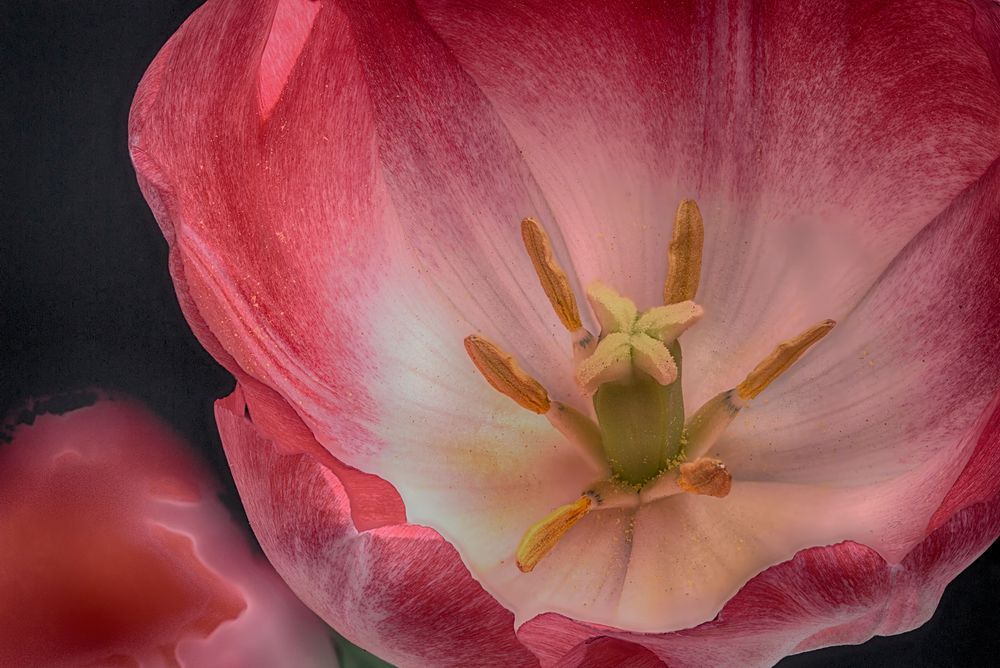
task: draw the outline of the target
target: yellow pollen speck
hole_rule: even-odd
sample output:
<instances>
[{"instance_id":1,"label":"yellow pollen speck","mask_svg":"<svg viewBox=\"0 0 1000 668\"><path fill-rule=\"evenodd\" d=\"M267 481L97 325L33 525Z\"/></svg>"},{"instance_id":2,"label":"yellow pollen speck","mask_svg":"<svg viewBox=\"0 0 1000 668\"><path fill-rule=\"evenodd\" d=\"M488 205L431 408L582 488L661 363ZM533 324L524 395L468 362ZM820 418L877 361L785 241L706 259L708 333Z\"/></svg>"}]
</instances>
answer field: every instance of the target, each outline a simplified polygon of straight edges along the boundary
<instances>
[{"instance_id":1,"label":"yellow pollen speck","mask_svg":"<svg viewBox=\"0 0 1000 668\"><path fill-rule=\"evenodd\" d=\"M557 315L567 330L573 332L581 328L582 324L577 304L568 277L555 259L549 238L539 223L531 218L524 218L521 224L522 239L543 289Z\"/></svg>"},{"instance_id":2,"label":"yellow pollen speck","mask_svg":"<svg viewBox=\"0 0 1000 668\"><path fill-rule=\"evenodd\" d=\"M493 343L482 337L471 335L464 340L465 349L471 360L486 380L493 388L512 399L523 407L536 413L543 414L550 410L551 404L547 392L541 384L522 370L512 356L506 353Z\"/></svg>"},{"instance_id":3,"label":"yellow pollen speck","mask_svg":"<svg viewBox=\"0 0 1000 668\"><path fill-rule=\"evenodd\" d=\"M828 334L836 324L834 320L824 320L795 337L779 344L770 355L757 365L736 388L740 398L746 400L754 398L801 357L809 348Z\"/></svg>"},{"instance_id":4,"label":"yellow pollen speck","mask_svg":"<svg viewBox=\"0 0 1000 668\"><path fill-rule=\"evenodd\" d=\"M704 235L703 219L697 204L694 200L687 199L681 201L676 213L672 238L668 251L669 268L664 288L664 304L672 304L693 299L697 292L700 280Z\"/></svg>"},{"instance_id":5,"label":"yellow pollen speck","mask_svg":"<svg viewBox=\"0 0 1000 668\"><path fill-rule=\"evenodd\" d=\"M593 503L589 496L583 496L574 503L561 506L530 528L526 532L518 546L516 553L517 566L524 573L530 572L551 551L566 532L579 521L591 510Z\"/></svg>"}]
</instances>

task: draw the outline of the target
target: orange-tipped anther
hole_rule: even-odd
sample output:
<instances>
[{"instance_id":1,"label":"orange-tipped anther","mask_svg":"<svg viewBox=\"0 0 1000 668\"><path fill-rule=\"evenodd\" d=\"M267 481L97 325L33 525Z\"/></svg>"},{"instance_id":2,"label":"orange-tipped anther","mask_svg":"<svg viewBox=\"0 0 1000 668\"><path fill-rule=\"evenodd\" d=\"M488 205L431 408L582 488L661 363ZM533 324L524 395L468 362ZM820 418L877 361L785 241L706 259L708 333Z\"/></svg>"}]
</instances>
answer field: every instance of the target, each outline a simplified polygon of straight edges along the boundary
<instances>
[{"instance_id":1,"label":"orange-tipped anther","mask_svg":"<svg viewBox=\"0 0 1000 668\"><path fill-rule=\"evenodd\" d=\"M573 333L582 327L578 306L567 275L555 259L549 238L538 221L531 218L524 218L521 224L522 239L543 289L558 317L567 330Z\"/></svg>"},{"instance_id":2,"label":"orange-tipped anther","mask_svg":"<svg viewBox=\"0 0 1000 668\"><path fill-rule=\"evenodd\" d=\"M593 502L589 496L582 496L576 502L559 507L535 525L528 529L517 548L516 557L518 569L526 573L532 571L535 567L555 546L564 535L591 510Z\"/></svg>"},{"instance_id":3,"label":"orange-tipped anther","mask_svg":"<svg viewBox=\"0 0 1000 668\"><path fill-rule=\"evenodd\" d=\"M801 357L809 348L828 334L836 324L833 320L828 319L818 323L797 336L778 345L771 354L756 366L736 388L739 397L745 401L754 398Z\"/></svg>"},{"instance_id":4,"label":"orange-tipped anther","mask_svg":"<svg viewBox=\"0 0 1000 668\"><path fill-rule=\"evenodd\" d=\"M539 414L544 414L550 409L551 403L546 390L541 384L522 370L512 356L506 353L490 341L480 336L472 335L464 340L465 348L471 360L486 380L493 388L517 402L520 406Z\"/></svg>"}]
</instances>

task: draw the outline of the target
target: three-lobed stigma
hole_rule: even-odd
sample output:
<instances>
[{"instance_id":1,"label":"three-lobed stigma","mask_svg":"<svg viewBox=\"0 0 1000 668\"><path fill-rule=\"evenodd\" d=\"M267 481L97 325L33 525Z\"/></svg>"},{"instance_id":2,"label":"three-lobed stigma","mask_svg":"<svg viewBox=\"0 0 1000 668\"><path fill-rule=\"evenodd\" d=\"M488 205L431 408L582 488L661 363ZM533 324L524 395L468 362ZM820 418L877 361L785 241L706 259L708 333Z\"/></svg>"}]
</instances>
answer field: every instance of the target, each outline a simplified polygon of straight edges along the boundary
<instances>
[{"instance_id":1,"label":"three-lobed stigma","mask_svg":"<svg viewBox=\"0 0 1000 668\"><path fill-rule=\"evenodd\" d=\"M703 316L703 308L694 302L700 280L705 225L696 202L684 199L677 210L668 255L668 272L663 286L664 304L640 312L632 300L599 281L587 287L587 297L601 330L596 334L586 331L568 276L556 260L551 241L540 223L529 217L521 222L522 239L540 283L559 320L571 335L576 365L576 381L591 401L593 417L567 404L552 400L543 385L524 371L513 356L482 336L467 336L464 347L473 363L491 386L527 409L544 416L602 472L602 476L576 500L561 506L527 529L515 553L518 569L528 573L555 548L561 538L593 510L604 508L635 506L681 492L721 498L728 495L734 483L733 474L720 459L705 456L742 408L833 329L834 321L828 319L781 343L735 387L720 393L686 418L681 387L682 358L679 337Z\"/></svg>"}]
</instances>

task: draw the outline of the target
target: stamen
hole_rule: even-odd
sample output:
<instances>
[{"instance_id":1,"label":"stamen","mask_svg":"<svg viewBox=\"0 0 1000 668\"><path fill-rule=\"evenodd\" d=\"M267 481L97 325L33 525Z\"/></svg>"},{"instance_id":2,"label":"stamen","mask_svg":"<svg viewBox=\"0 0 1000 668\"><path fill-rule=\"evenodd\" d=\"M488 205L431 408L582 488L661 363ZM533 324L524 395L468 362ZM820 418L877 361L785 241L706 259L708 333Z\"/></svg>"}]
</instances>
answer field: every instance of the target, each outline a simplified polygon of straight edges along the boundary
<instances>
[{"instance_id":1,"label":"stamen","mask_svg":"<svg viewBox=\"0 0 1000 668\"><path fill-rule=\"evenodd\" d=\"M755 367L736 388L719 393L698 409L685 424L685 433L687 437L687 456L693 460L707 453L717 441L747 402L761 393L764 389L795 362L813 345L824 337L836 325L832 319L821 322L794 338L779 344L769 356Z\"/></svg>"},{"instance_id":2,"label":"stamen","mask_svg":"<svg viewBox=\"0 0 1000 668\"><path fill-rule=\"evenodd\" d=\"M679 467L678 486L685 492L722 498L730 493L732 485L732 477L725 465L721 460L703 457L691 462L686 462Z\"/></svg>"},{"instance_id":3,"label":"stamen","mask_svg":"<svg viewBox=\"0 0 1000 668\"><path fill-rule=\"evenodd\" d=\"M483 376L492 387L513 400L523 407L536 413L543 414L549 411L551 404L547 392L541 384L522 370L512 356L503 351L493 343L482 337L473 335L467 337L464 341L466 351L472 361Z\"/></svg>"},{"instance_id":4,"label":"stamen","mask_svg":"<svg viewBox=\"0 0 1000 668\"><path fill-rule=\"evenodd\" d=\"M693 299L697 292L700 280L704 235L703 219L697 204L693 199L681 200L676 213L672 238L668 251L669 268L664 288L664 304L672 304Z\"/></svg>"},{"instance_id":5,"label":"stamen","mask_svg":"<svg viewBox=\"0 0 1000 668\"><path fill-rule=\"evenodd\" d=\"M778 345L771 354L756 366L736 388L740 399L747 401L757 396L772 382L793 364L812 346L828 334L836 324L833 320L827 319L815 325L799 335Z\"/></svg>"},{"instance_id":6,"label":"stamen","mask_svg":"<svg viewBox=\"0 0 1000 668\"><path fill-rule=\"evenodd\" d=\"M718 394L703 405L688 419L685 425L685 434L687 438L687 456L693 460L698 458L707 453L718 440L732 422L746 402L738 399L735 389L731 389Z\"/></svg>"},{"instance_id":7,"label":"stamen","mask_svg":"<svg viewBox=\"0 0 1000 668\"><path fill-rule=\"evenodd\" d=\"M678 474L677 470L667 470L641 488L639 495L640 504L647 504L660 499L679 494L685 491L679 487L678 480Z\"/></svg>"},{"instance_id":8,"label":"stamen","mask_svg":"<svg viewBox=\"0 0 1000 668\"><path fill-rule=\"evenodd\" d=\"M548 554L567 531L589 513L594 503L589 496L585 495L573 503L559 507L539 522L528 529L518 546L516 553L517 568L526 573L532 571L539 562Z\"/></svg>"},{"instance_id":9,"label":"stamen","mask_svg":"<svg viewBox=\"0 0 1000 668\"><path fill-rule=\"evenodd\" d=\"M521 224L522 239L543 289L558 317L568 331L575 332L583 327L574 294L566 274L555 259L549 238L539 223L531 218L524 218Z\"/></svg>"},{"instance_id":10,"label":"stamen","mask_svg":"<svg viewBox=\"0 0 1000 668\"><path fill-rule=\"evenodd\" d=\"M599 426L588 416L572 407L557 401L552 401L550 409L545 415L553 426L571 443L577 446L595 469L606 473L609 469Z\"/></svg>"}]
</instances>

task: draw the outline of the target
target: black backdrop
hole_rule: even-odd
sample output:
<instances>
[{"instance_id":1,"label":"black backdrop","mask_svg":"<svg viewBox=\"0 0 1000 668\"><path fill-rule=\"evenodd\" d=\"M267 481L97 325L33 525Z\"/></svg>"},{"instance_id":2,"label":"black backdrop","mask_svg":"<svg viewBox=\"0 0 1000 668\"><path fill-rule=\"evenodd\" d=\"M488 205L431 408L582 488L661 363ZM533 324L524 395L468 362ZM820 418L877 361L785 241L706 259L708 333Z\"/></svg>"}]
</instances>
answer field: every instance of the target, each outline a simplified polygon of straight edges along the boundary
<instances>
[{"instance_id":1,"label":"black backdrop","mask_svg":"<svg viewBox=\"0 0 1000 668\"><path fill-rule=\"evenodd\" d=\"M198 447L226 484L231 506L240 513L214 428L212 401L230 390L234 381L199 347L179 311L166 268L166 245L137 188L126 150L126 119L131 98L141 76L156 51L201 1L195 0L0 0L0 124L2 155L0 181L0 415L18 406L27 397L95 386L126 393L144 401ZM993 547L949 587L934 618L922 628L900 636L874 639L861 646L826 649L785 659L781 668L828 666L1000 666L1000 547Z\"/></svg>"}]
</instances>

